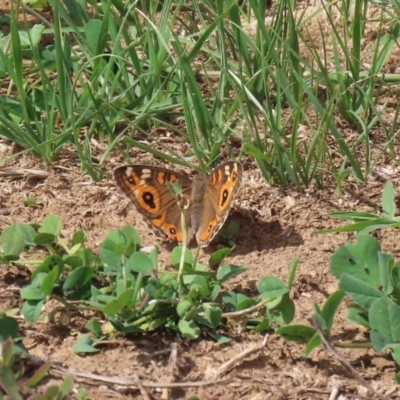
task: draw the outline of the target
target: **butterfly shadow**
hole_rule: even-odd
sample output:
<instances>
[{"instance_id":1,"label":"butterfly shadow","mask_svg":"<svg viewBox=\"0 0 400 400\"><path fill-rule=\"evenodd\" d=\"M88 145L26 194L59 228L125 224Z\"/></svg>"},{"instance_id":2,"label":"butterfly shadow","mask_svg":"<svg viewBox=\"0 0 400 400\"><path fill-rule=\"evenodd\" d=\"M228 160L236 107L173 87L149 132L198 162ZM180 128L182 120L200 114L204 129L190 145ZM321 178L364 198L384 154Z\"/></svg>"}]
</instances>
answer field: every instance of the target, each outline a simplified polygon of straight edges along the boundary
<instances>
[{"instance_id":1,"label":"butterfly shadow","mask_svg":"<svg viewBox=\"0 0 400 400\"><path fill-rule=\"evenodd\" d=\"M263 221L257 221L256 219L239 212L236 212L229 216L225 226L226 228L232 222L239 224L239 231L235 241L235 248L232 253L234 255L245 255L255 251L265 251L290 246L301 246L304 242L302 238L297 232L290 231L286 228L281 226L279 220ZM218 242L218 235L210 246L204 249L205 254L209 254L213 253Z\"/></svg>"}]
</instances>

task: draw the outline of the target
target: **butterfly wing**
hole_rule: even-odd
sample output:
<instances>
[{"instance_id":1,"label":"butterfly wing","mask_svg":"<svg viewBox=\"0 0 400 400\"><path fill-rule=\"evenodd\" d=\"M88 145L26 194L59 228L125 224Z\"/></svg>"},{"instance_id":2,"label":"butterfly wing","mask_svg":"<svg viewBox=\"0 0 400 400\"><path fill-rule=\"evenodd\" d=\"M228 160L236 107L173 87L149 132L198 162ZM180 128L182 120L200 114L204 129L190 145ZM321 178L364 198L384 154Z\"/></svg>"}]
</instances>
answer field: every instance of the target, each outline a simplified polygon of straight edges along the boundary
<instances>
[{"instance_id":1,"label":"butterfly wing","mask_svg":"<svg viewBox=\"0 0 400 400\"><path fill-rule=\"evenodd\" d=\"M182 186L182 193L186 194L190 194L191 186L191 181L188 176L162 168L143 165L130 165L116 168L114 171L114 178L116 183L122 190L132 201L136 208L144 217L145 222L157 233L171 240L183 241L180 211L175 198L168 187L168 182L180 182Z\"/></svg>"},{"instance_id":2,"label":"butterfly wing","mask_svg":"<svg viewBox=\"0 0 400 400\"><path fill-rule=\"evenodd\" d=\"M220 165L214 169L208 178L207 185L200 217L199 221L194 227L192 222L192 228L196 235L196 239L199 245L203 247L207 246L212 240L224 224L234 200L235 196L240 189L242 180L242 167L240 163L231 161Z\"/></svg>"}]
</instances>

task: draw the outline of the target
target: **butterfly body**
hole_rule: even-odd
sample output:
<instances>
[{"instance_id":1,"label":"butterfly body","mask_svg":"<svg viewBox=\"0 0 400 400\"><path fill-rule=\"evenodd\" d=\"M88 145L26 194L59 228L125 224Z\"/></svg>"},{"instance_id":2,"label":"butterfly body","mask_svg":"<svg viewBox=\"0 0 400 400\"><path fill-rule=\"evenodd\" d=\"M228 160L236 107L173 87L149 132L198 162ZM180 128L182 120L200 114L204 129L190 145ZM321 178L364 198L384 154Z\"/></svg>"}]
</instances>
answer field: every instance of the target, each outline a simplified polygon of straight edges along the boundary
<instances>
[{"instance_id":1,"label":"butterfly body","mask_svg":"<svg viewBox=\"0 0 400 400\"><path fill-rule=\"evenodd\" d=\"M189 199L186 214L186 222L188 239L195 236L198 244L204 247L208 245L222 226L229 213L235 196L240 188L242 177L242 166L237 162L227 162L214 169L210 175L198 174L192 179L187 175L162 168L144 165L137 165L123 166L114 170L114 177L117 184L132 201L149 226L158 233L171 240L176 240L180 243L183 239L183 233L181 223L181 212L176 199L171 192L168 184L179 181L182 188L181 194Z\"/></svg>"}]
</instances>

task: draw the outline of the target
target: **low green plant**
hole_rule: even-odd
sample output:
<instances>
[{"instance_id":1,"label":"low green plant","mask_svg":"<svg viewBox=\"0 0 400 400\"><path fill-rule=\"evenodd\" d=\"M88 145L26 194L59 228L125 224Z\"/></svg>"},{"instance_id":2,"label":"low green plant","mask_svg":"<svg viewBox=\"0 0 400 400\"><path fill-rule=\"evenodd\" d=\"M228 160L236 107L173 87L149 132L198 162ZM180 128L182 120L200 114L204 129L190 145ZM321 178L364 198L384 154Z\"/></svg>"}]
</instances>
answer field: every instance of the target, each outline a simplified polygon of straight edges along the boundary
<instances>
[{"instance_id":1,"label":"low green plant","mask_svg":"<svg viewBox=\"0 0 400 400\"><path fill-rule=\"evenodd\" d=\"M396 228L400 226L400 217L395 216L396 211L395 194L394 188L392 183L389 180L384 186L382 194L382 215L364 212L352 211L335 212L330 214L331 217L342 220L353 221L353 224L342 227L321 230L315 233L327 233L350 232L369 233L379 229Z\"/></svg>"},{"instance_id":2,"label":"low green plant","mask_svg":"<svg viewBox=\"0 0 400 400\"><path fill-rule=\"evenodd\" d=\"M316 311L325 325L323 329L329 333L336 313L345 295L352 300L347 304L347 318L349 322L360 325L367 328L368 336L366 341L340 345L344 347L370 347L379 352L389 350L396 363L400 366L400 263L395 262L393 255L382 252L380 244L375 238L365 234L358 235L356 244L348 243L338 249L331 258L330 265L331 272L339 281L339 290L330 295L322 309L316 306ZM321 341L315 329L307 326L299 325L294 325L277 329L278 333L291 340L307 340L306 351L307 356L316 347L320 345ZM395 377L400 381L400 374Z\"/></svg>"},{"instance_id":3,"label":"low green plant","mask_svg":"<svg viewBox=\"0 0 400 400\"><path fill-rule=\"evenodd\" d=\"M396 262L393 255L382 252L380 242L367 233L377 229L399 226L400 220L395 215L394 191L391 182L387 182L384 187L382 199L383 209L383 215L357 212L349 212L333 213L332 215L342 219L355 221L354 225L321 231L317 233L353 231L358 232L356 244L347 243L339 248L333 255L330 262L330 269L332 273L339 281L339 289L329 296L321 310L317 304L314 310L323 324L322 328L329 334L331 329L338 309L345 297L352 299L347 303L347 320L351 323L361 325L367 329L368 337L366 341L345 344L341 343L336 344L342 347L357 348L361 347L372 348L379 352L389 351L396 362L400 366L400 263ZM313 327L302 325L291 325L277 329L277 333L290 340L301 341L306 341L306 356L314 349L322 343L317 331ZM400 374L396 374L395 379L400 384Z\"/></svg>"},{"instance_id":4,"label":"low green plant","mask_svg":"<svg viewBox=\"0 0 400 400\"><path fill-rule=\"evenodd\" d=\"M72 398L68 395L71 392L73 383L71 376L67 376L60 386L54 385L47 387L43 394L37 394L37 387L46 376L51 367L51 363L45 363L37 369L33 375L27 378L23 375L25 370L23 366L24 356L29 355L22 343L21 339L18 335L18 323L14 318L7 316L2 316L0 319L0 398L6 400L20 400L24 399L33 400L67 400Z\"/></svg>"},{"instance_id":5,"label":"low green plant","mask_svg":"<svg viewBox=\"0 0 400 400\"><path fill-rule=\"evenodd\" d=\"M140 237L133 227L127 226L109 233L101 244L97 255L84 245L85 233L76 231L69 244L61 236L62 221L57 216L47 216L40 225L16 224L5 229L0 238L3 253L2 262L33 263L38 266L32 271L30 284L20 290L23 301L22 312L28 322L35 323L40 316L44 305L49 299L56 299L68 309L96 311L110 322L105 326L100 325L97 316L85 326L93 334L83 336L73 348L78 352L97 352L96 344L110 335L137 333L162 328L190 339L197 339L201 334L206 334L221 342L229 341L229 319L240 318L245 327L259 332L291 322L294 316L295 306L289 295L297 267L297 259L292 263L287 284L273 276L263 278L257 285L258 295L251 297L225 286L230 280L244 272L246 268L224 262L232 249L220 249L211 256L212 266L219 266L215 272L196 261L190 251L182 246L176 247L171 254L171 270L160 270L158 258L158 248L154 247L148 254L141 251ZM30 253L38 246L46 248L49 254L39 259L21 260L20 256L23 251Z\"/></svg>"}]
</instances>

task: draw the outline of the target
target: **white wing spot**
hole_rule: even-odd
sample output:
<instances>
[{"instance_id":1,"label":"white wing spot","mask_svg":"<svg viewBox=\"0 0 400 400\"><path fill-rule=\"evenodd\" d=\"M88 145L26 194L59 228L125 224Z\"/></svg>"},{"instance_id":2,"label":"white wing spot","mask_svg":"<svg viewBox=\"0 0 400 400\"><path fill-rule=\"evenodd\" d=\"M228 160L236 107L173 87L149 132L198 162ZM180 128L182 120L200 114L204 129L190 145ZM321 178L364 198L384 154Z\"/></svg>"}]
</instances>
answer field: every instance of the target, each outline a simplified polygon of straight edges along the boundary
<instances>
[{"instance_id":1,"label":"white wing spot","mask_svg":"<svg viewBox=\"0 0 400 400\"><path fill-rule=\"evenodd\" d=\"M132 168L130 167L128 167L125 172L125 173L128 177L131 176L132 172Z\"/></svg>"},{"instance_id":2,"label":"white wing spot","mask_svg":"<svg viewBox=\"0 0 400 400\"><path fill-rule=\"evenodd\" d=\"M142 169L142 172L140 178L141 178L141 182L142 184L142 180L148 179L151 178L152 174L152 171L149 169Z\"/></svg>"},{"instance_id":3,"label":"white wing spot","mask_svg":"<svg viewBox=\"0 0 400 400\"><path fill-rule=\"evenodd\" d=\"M230 176L230 169L229 165L226 165L224 169L225 169L225 175L228 177L227 182L230 182L231 181Z\"/></svg>"}]
</instances>

